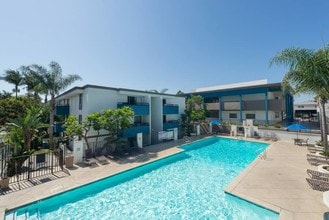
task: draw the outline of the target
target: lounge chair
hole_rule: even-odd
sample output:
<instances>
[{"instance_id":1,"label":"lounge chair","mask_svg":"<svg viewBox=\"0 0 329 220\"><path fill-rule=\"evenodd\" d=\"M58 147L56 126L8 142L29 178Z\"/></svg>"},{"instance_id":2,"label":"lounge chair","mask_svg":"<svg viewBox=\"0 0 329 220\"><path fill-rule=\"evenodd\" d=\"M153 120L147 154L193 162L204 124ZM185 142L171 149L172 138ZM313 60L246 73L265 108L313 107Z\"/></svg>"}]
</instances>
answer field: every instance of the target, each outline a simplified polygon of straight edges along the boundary
<instances>
[{"instance_id":1,"label":"lounge chair","mask_svg":"<svg viewBox=\"0 0 329 220\"><path fill-rule=\"evenodd\" d=\"M312 179L316 179L325 181L329 182L329 173L325 173L313 170L307 169L307 173Z\"/></svg>"},{"instance_id":2,"label":"lounge chair","mask_svg":"<svg viewBox=\"0 0 329 220\"><path fill-rule=\"evenodd\" d=\"M83 162L85 164L89 166L97 166L97 161L96 159L92 157L92 152L90 149L85 151L85 156Z\"/></svg>"},{"instance_id":3,"label":"lounge chair","mask_svg":"<svg viewBox=\"0 0 329 220\"><path fill-rule=\"evenodd\" d=\"M319 147L312 145L311 147L310 144L307 148L310 153L323 152L324 150L324 148L323 147Z\"/></svg>"},{"instance_id":4,"label":"lounge chair","mask_svg":"<svg viewBox=\"0 0 329 220\"><path fill-rule=\"evenodd\" d=\"M306 179L308 183L312 189L324 192L324 191L328 191L329 189L329 182L327 181L320 180L307 178Z\"/></svg>"},{"instance_id":5,"label":"lounge chair","mask_svg":"<svg viewBox=\"0 0 329 220\"><path fill-rule=\"evenodd\" d=\"M109 162L107 158L108 157L106 157L103 155L97 155L99 156L95 156L96 160L100 163L104 165L105 164L109 164Z\"/></svg>"},{"instance_id":6,"label":"lounge chair","mask_svg":"<svg viewBox=\"0 0 329 220\"><path fill-rule=\"evenodd\" d=\"M307 154L307 158L308 162L312 165L317 165L315 166L322 164L329 164L329 158L322 156L315 155L311 154Z\"/></svg>"}]
</instances>

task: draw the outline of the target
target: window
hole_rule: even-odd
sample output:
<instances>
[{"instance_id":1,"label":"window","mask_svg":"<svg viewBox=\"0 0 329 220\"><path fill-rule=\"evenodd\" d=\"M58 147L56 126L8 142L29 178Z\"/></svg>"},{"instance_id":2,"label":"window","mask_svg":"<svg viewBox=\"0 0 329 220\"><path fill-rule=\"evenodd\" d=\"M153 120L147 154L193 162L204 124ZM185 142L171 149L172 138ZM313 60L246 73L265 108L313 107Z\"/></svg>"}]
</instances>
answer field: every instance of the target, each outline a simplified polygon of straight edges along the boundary
<instances>
[{"instance_id":1,"label":"window","mask_svg":"<svg viewBox=\"0 0 329 220\"><path fill-rule=\"evenodd\" d=\"M129 96L128 95L127 100L128 104L133 105L137 104L136 103L135 97Z\"/></svg>"},{"instance_id":2,"label":"window","mask_svg":"<svg viewBox=\"0 0 329 220\"><path fill-rule=\"evenodd\" d=\"M142 116L134 116L134 124L141 124L142 122Z\"/></svg>"},{"instance_id":3,"label":"window","mask_svg":"<svg viewBox=\"0 0 329 220\"><path fill-rule=\"evenodd\" d=\"M166 123L167 121L167 120L166 117L167 119L166 115L163 115L163 123Z\"/></svg>"},{"instance_id":4,"label":"window","mask_svg":"<svg viewBox=\"0 0 329 220\"><path fill-rule=\"evenodd\" d=\"M275 112L275 118L280 118L280 112Z\"/></svg>"},{"instance_id":5,"label":"window","mask_svg":"<svg viewBox=\"0 0 329 220\"><path fill-rule=\"evenodd\" d=\"M212 118L219 118L219 111L217 110L208 110L207 113L207 117Z\"/></svg>"},{"instance_id":6,"label":"window","mask_svg":"<svg viewBox=\"0 0 329 220\"><path fill-rule=\"evenodd\" d=\"M246 114L246 119L255 119L255 114Z\"/></svg>"},{"instance_id":7,"label":"window","mask_svg":"<svg viewBox=\"0 0 329 220\"><path fill-rule=\"evenodd\" d=\"M82 115L79 115L78 118L79 124L82 124Z\"/></svg>"},{"instance_id":8,"label":"window","mask_svg":"<svg viewBox=\"0 0 329 220\"><path fill-rule=\"evenodd\" d=\"M229 116L230 119L236 119L237 117L237 113L230 113Z\"/></svg>"},{"instance_id":9,"label":"window","mask_svg":"<svg viewBox=\"0 0 329 220\"><path fill-rule=\"evenodd\" d=\"M83 100L83 94L79 94L79 110L82 110Z\"/></svg>"}]
</instances>

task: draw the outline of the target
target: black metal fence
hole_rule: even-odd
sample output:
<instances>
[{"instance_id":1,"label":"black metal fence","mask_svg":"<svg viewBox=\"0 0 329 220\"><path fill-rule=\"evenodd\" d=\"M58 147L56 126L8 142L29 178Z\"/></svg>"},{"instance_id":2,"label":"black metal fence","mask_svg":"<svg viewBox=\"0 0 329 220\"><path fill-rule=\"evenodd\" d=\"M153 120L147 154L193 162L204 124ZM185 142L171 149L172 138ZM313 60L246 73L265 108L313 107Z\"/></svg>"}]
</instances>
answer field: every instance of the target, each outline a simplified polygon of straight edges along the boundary
<instances>
[{"instance_id":1,"label":"black metal fence","mask_svg":"<svg viewBox=\"0 0 329 220\"><path fill-rule=\"evenodd\" d=\"M64 156L62 151L55 152L50 151L44 152L36 153L32 155L26 155L14 157L9 157L0 159L0 165L1 173L5 173L8 178L9 176L9 183L13 183L27 180L31 180L38 177L55 173L63 170Z\"/></svg>"}]
</instances>

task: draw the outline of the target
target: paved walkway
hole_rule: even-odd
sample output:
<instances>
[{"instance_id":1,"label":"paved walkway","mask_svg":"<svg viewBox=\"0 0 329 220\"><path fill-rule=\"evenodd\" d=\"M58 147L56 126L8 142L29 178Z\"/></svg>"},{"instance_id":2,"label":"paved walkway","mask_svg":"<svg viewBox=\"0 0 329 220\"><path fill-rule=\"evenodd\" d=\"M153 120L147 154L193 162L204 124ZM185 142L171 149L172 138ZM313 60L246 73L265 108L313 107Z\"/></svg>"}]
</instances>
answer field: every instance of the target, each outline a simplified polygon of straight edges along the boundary
<instances>
[{"instance_id":1,"label":"paved walkway","mask_svg":"<svg viewBox=\"0 0 329 220\"><path fill-rule=\"evenodd\" d=\"M288 220L292 219L296 220L323 219L323 213L329 210L323 203L323 193L310 188L305 179L309 176L305 173L307 169L317 169L317 167L309 165L306 158L307 151L306 147L295 145L290 141L280 141L278 142L273 142L270 147L266 150L266 155L257 159L226 188L226 191L233 194L251 201L280 213L280 220Z\"/></svg>"},{"instance_id":2,"label":"paved walkway","mask_svg":"<svg viewBox=\"0 0 329 220\"><path fill-rule=\"evenodd\" d=\"M323 212L329 210L322 202L322 193L312 190L307 184L305 178L307 177L306 170L308 168L316 169L316 167L312 167L307 163L306 156L307 151L305 147L293 145L292 141L281 141L277 142L272 142L270 147L266 150L266 157L258 158L227 187L226 191L281 213L280 220L295 219L322 219ZM76 166L73 169L67 170L70 176L56 179L42 184L4 195L0 195L0 218L3 219L5 209L10 209L80 186L137 166L146 163L180 152L181 149L174 147L183 144L182 140L152 146L145 148L144 154L137 154L113 161L106 165L100 165L96 167L84 167Z\"/></svg>"}]
</instances>

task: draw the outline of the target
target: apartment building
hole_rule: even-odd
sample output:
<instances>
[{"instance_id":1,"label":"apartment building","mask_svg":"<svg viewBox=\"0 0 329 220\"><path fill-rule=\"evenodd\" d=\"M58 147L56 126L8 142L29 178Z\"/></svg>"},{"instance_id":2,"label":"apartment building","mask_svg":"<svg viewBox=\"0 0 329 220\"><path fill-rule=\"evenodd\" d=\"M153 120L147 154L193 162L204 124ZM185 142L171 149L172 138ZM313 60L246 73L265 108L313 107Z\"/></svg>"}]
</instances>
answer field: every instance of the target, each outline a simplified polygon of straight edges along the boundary
<instances>
[{"instance_id":1,"label":"apartment building","mask_svg":"<svg viewBox=\"0 0 329 220\"><path fill-rule=\"evenodd\" d=\"M159 133L175 128L179 129L179 123L180 115L184 113L185 107L185 97L174 95L128 89L107 87L94 85L86 85L82 87L75 87L56 97L56 110L55 115L63 117L70 115L74 115L78 117L79 121L83 121L89 113L100 112L105 109L115 109L124 106L128 106L132 108L135 114L132 123L131 127L125 130L123 136L126 138L134 139L138 133L143 133L143 145L155 144L159 142ZM64 121L57 121L54 126L54 130L57 134L63 131L62 125ZM90 138L92 142L96 133L90 132Z\"/></svg>"},{"instance_id":2,"label":"apartment building","mask_svg":"<svg viewBox=\"0 0 329 220\"><path fill-rule=\"evenodd\" d=\"M197 89L188 95L199 95L203 97L204 103L208 111L208 120L217 119L223 122L238 123L242 123L244 119L252 119L256 124L271 125L285 121L293 121L293 96L288 92L283 92L281 83L268 83L267 80L260 80L256 81L246 82L226 85L201 88Z\"/></svg>"}]
</instances>

